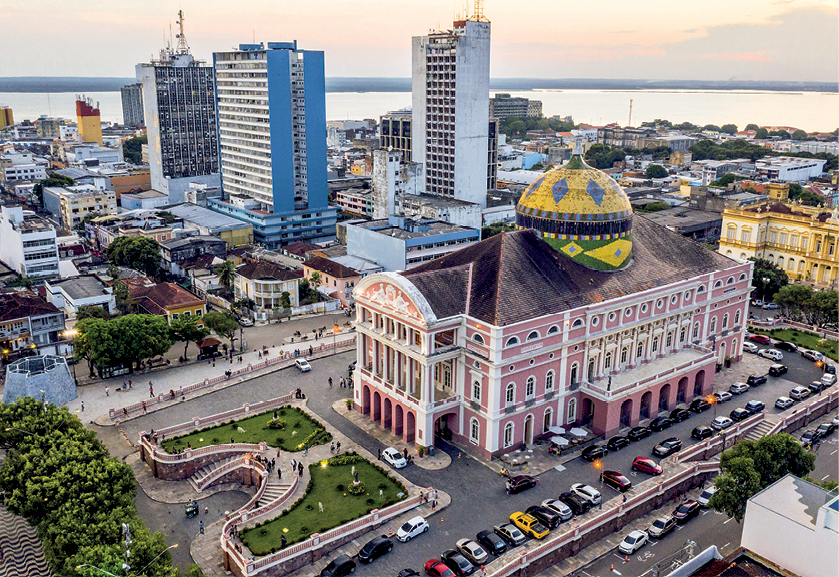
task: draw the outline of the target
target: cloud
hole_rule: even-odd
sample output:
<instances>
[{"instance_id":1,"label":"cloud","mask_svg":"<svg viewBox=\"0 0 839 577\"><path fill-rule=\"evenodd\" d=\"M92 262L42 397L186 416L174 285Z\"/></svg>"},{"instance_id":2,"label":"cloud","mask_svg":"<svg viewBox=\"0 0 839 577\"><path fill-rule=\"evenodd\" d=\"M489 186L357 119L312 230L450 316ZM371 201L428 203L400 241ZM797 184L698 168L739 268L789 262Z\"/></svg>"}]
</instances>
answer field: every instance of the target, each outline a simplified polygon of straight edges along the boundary
<instances>
[{"instance_id":1,"label":"cloud","mask_svg":"<svg viewBox=\"0 0 839 577\"><path fill-rule=\"evenodd\" d=\"M773 60L765 56L765 51L759 51L757 52L730 54L709 54L704 56L707 58L715 58L731 60L741 60L755 62L773 62Z\"/></svg>"}]
</instances>

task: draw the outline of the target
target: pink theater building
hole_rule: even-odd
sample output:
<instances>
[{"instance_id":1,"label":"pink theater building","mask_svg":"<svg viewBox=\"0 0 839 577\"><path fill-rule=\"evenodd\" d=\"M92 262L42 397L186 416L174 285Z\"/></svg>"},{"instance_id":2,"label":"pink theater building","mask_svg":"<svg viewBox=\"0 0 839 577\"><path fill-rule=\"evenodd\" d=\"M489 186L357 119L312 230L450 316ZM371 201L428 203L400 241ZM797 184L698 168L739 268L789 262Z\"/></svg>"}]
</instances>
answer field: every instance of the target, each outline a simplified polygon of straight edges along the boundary
<instances>
[{"instance_id":1,"label":"pink theater building","mask_svg":"<svg viewBox=\"0 0 839 577\"><path fill-rule=\"evenodd\" d=\"M631 255L614 270L599 270L581 263L547 243L538 229L524 229L498 235L404 272L375 274L362 279L355 289L358 353L353 408L406 441L421 446L433 445L437 436L469 447L487 457L503 454L544 435L551 426L585 426L606 438L713 391L716 364L741 359L753 264L725 257L631 212Z\"/></svg>"}]
</instances>

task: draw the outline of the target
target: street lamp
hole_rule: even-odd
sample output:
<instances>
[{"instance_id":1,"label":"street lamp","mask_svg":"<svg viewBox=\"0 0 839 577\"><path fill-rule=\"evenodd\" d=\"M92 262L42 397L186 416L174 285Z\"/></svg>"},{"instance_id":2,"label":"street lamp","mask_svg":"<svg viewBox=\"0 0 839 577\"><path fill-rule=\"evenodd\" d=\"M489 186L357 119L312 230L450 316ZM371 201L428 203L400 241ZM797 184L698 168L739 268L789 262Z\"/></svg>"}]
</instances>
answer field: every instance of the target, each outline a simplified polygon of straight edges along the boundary
<instances>
[{"instance_id":1,"label":"street lamp","mask_svg":"<svg viewBox=\"0 0 839 577\"><path fill-rule=\"evenodd\" d=\"M717 413L717 399L713 395L709 395L706 399L708 403L714 407L714 416L716 419Z\"/></svg>"},{"instance_id":2,"label":"street lamp","mask_svg":"<svg viewBox=\"0 0 839 577\"><path fill-rule=\"evenodd\" d=\"M770 281L771 280L767 277L763 277L761 280L763 284L763 295L762 301L765 306L766 302L766 294L767 286ZM763 311L765 310L763 306L762 305L761 310L760 316L761 322L763 319Z\"/></svg>"},{"instance_id":3,"label":"street lamp","mask_svg":"<svg viewBox=\"0 0 839 577\"><path fill-rule=\"evenodd\" d=\"M598 460L594 460L593 464L596 470L600 471L603 467L602 461ZM600 472L599 475L599 479L602 485L602 472Z\"/></svg>"}]
</instances>

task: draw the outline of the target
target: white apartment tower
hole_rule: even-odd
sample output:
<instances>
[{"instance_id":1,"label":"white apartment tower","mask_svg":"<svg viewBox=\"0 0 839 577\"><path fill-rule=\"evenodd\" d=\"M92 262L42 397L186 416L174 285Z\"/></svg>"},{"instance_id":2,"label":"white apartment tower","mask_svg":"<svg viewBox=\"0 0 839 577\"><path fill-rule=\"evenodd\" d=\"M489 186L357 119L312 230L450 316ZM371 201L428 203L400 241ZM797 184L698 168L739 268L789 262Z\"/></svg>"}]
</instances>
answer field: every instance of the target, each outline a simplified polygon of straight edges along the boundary
<instances>
[{"instance_id":1,"label":"white apartment tower","mask_svg":"<svg viewBox=\"0 0 839 577\"><path fill-rule=\"evenodd\" d=\"M476 2L473 15L454 20L452 30L430 32L427 36L414 37L412 43L412 161L424 164L425 193L475 203L485 208L488 176L490 22L484 17L480 1Z\"/></svg>"}]
</instances>

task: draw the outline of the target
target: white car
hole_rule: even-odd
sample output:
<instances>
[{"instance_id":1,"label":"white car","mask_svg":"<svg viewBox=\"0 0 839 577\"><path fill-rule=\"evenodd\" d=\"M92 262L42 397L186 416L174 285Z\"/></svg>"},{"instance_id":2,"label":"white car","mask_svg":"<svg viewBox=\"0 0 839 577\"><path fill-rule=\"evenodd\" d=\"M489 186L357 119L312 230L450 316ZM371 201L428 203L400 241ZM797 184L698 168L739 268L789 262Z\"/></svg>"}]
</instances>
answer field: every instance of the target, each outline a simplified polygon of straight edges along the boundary
<instances>
[{"instance_id":1,"label":"white car","mask_svg":"<svg viewBox=\"0 0 839 577\"><path fill-rule=\"evenodd\" d=\"M559 515L562 521L567 521L573 517L573 511L566 504L561 501L553 499L549 499L542 501L541 505L552 510Z\"/></svg>"},{"instance_id":2,"label":"white car","mask_svg":"<svg viewBox=\"0 0 839 577\"><path fill-rule=\"evenodd\" d=\"M700 505L702 507L708 507L708 503L713 495L719 490L713 485L703 491L700 495L696 500Z\"/></svg>"},{"instance_id":3,"label":"white car","mask_svg":"<svg viewBox=\"0 0 839 577\"><path fill-rule=\"evenodd\" d=\"M475 565L479 566L487 560L488 556L485 550L473 540L467 539L461 539L456 542L456 549L471 562Z\"/></svg>"},{"instance_id":4,"label":"white car","mask_svg":"<svg viewBox=\"0 0 839 577\"><path fill-rule=\"evenodd\" d=\"M791 398L784 396L780 396L775 402L775 407L780 409L785 410L794 405L795 401Z\"/></svg>"},{"instance_id":5,"label":"white car","mask_svg":"<svg viewBox=\"0 0 839 577\"><path fill-rule=\"evenodd\" d=\"M744 342L743 347L744 352L748 352L753 354L757 354L759 350L759 348L753 343L745 343Z\"/></svg>"},{"instance_id":6,"label":"white car","mask_svg":"<svg viewBox=\"0 0 839 577\"><path fill-rule=\"evenodd\" d=\"M426 532L428 530L429 526L428 522L421 516L416 516L403 524L397 531L396 537L399 541L404 542L410 541L414 537Z\"/></svg>"},{"instance_id":7,"label":"white car","mask_svg":"<svg viewBox=\"0 0 839 577\"><path fill-rule=\"evenodd\" d=\"M301 358L295 359L295 366L302 372L309 372L311 369L311 367L307 360Z\"/></svg>"},{"instance_id":8,"label":"white car","mask_svg":"<svg viewBox=\"0 0 839 577\"><path fill-rule=\"evenodd\" d=\"M238 321L241 326L246 327L252 327L254 324L252 320L246 317L241 317Z\"/></svg>"},{"instance_id":9,"label":"white car","mask_svg":"<svg viewBox=\"0 0 839 577\"><path fill-rule=\"evenodd\" d=\"M711 427L718 431L723 430L733 425L734 421L730 418L725 416L717 416L711 423Z\"/></svg>"},{"instance_id":10,"label":"white car","mask_svg":"<svg viewBox=\"0 0 839 577\"><path fill-rule=\"evenodd\" d=\"M408 464L402 453L392 447L388 447L382 451L382 459L389 463L393 467L396 469L404 468Z\"/></svg>"},{"instance_id":11,"label":"white car","mask_svg":"<svg viewBox=\"0 0 839 577\"><path fill-rule=\"evenodd\" d=\"M647 533L643 531L635 530L625 537L618 547L620 551L628 555L632 554L648 542L648 537Z\"/></svg>"},{"instance_id":12,"label":"white car","mask_svg":"<svg viewBox=\"0 0 839 577\"><path fill-rule=\"evenodd\" d=\"M780 306L774 303L765 303L762 308L765 310L778 310Z\"/></svg>"},{"instance_id":13,"label":"white car","mask_svg":"<svg viewBox=\"0 0 839 577\"><path fill-rule=\"evenodd\" d=\"M730 386L729 391L730 393L739 395L749 390L749 385L745 383L739 382L735 382Z\"/></svg>"},{"instance_id":14,"label":"white car","mask_svg":"<svg viewBox=\"0 0 839 577\"><path fill-rule=\"evenodd\" d=\"M601 502L601 494L594 488L586 484L578 483L571 486L571 491L582 498L588 501L593 505L599 505Z\"/></svg>"},{"instance_id":15,"label":"white car","mask_svg":"<svg viewBox=\"0 0 839 577\"><path fill-rule=\"evenodd\" d=\"M724 403L732 398L732 393L725 391L718 391L713 394L714 398L716 399L718 403Z\"/></svg>"},{"instance_id":16,"label":"white car","mask_svg":"<svg viewBox=\"0 0 839 577\"><path fill-rule=\"evenodd\" d=\"M835 374L825 373L822 378L821 381L824 385L829 386L827 387L831 386L837 382L837 377Z\"/></svg>"},{"instance_id":17,"label":"white car","mask_svg":"<svg viewBox=\"0 0 839 577\"><path fill-rule=\"evenodd\" d=\"M758 353L759 356L773 360L779 361L783 359L783 355L781 352L774 349L761 349Z\"/></svg>"}]
</instances>

